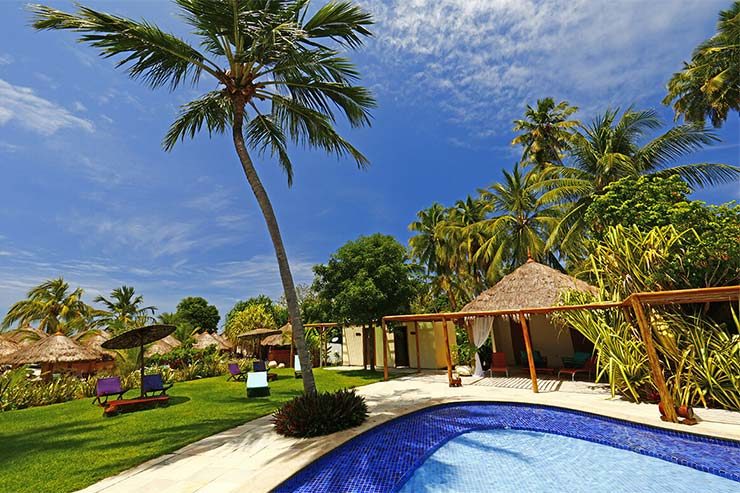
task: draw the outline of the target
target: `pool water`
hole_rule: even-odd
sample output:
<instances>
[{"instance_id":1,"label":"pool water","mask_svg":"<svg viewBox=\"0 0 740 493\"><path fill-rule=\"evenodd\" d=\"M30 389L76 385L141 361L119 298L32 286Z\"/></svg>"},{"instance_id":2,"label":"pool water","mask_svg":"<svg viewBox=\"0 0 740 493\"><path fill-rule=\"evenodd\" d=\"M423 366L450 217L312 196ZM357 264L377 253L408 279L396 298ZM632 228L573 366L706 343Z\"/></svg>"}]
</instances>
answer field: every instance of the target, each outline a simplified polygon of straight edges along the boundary
<instances>
[{"instance_id":1,"label":"pool water","mask_svg":"<svg viewBox=\"0 0 740 493\"><path fill-rule=\"evenodd\" d=\"M465 433L449 441L429 456L399 490L404 493L431 492L462 492L469 493L562 491L591 493L600 492L629 493L662 491L694 493L698 491L718 493L735 493L740 491L740 485L735 481L663 460L579 439L539 432L507 429L493 429Z\"/></svg>"}]
</instances>

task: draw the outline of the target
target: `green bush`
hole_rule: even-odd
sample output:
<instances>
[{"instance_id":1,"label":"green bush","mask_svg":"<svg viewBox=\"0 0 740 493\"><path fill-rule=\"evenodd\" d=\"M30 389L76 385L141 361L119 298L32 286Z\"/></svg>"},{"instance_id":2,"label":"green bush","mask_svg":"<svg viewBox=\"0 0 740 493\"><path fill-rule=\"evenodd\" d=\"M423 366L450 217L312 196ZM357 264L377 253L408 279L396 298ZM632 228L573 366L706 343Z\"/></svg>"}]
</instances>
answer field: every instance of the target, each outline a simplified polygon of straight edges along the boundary
<instances>
[{"instance_id":1,"label":"green bush","mask_svg":"<svg viewBox=\"0 0 740 493\"><path fill-rule=\"evenodd\" d=\"M285 436L300 437L309 437L325 435L360 425L367 419L368 411L364 398L356 394L354 389L346 389L331 393L304 394L288 402L273 415L273 420L277 433Z\"/></svg>"}]
</instances>

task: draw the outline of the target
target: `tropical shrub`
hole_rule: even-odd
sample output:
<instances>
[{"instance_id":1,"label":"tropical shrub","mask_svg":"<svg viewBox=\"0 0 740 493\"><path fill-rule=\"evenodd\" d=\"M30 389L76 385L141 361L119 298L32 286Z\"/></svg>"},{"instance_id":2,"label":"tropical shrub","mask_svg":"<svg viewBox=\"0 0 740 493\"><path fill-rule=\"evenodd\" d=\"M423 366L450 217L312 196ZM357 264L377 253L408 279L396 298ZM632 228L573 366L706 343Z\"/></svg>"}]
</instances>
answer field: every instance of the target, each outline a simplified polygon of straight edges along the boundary
<instances>
[{"instance_id":1,"label":"tropical shrub","mask_svg":"<svg viewBox=\"0 0 740 493\"><path fill-rule=\"evenodd\" d=\"M360 425L367 419L368 409L363 397L356 394L355 389L345 389L335 392L331 392L301 395L286 403L273 414L273 421L277 433L285 436L300 437L309 437L325 435Z\"/></svg>"}]
</instances>

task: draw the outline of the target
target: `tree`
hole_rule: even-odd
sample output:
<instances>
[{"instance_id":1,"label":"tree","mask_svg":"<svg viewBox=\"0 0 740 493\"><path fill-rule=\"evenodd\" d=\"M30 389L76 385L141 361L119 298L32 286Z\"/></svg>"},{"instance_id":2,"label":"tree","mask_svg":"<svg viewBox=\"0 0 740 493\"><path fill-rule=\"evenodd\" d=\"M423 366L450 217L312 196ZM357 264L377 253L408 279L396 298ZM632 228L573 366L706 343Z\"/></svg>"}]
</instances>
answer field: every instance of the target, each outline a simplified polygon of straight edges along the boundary
<instances>
[{"instance_id":1,"label":"tree","mask_svg":"<svg viewBox=\"0 0 740 493\"><path fill-rule=\"evenodd\" d=\"M526 171L517 163L511 172L503 171L504 177L503 183L496 183L481 192L481 200L490 212L491 216L475 225L485 239L474 254L486 267L486 275L490 283L494 283L507 273L526 262L529 257L561 269L557 256L546 244L549 234L557 224L562 214L562 207L556 203L542 201L542 174L533 169Z\"/></svg>"},{"instance_id":2,"label":"tree","mask_svg":"<svg viewBox=\"0 0 740 493\"><path fill-rule=\"evenodd\" d=\"M217 307L209 304L203 297L186 297L178 303L176 313L178 318L182 321L187 323L192 327L202 331L213 332L217 331L220 318Z\"/></svg>"},{"instance_id":3,"label":"tree","mask_svg":"<svg viewBox=\"0 0 740 493\"><path fill-rule=\"evenodd\" d=\"M238 336L248 331L260 328L276 329L276 326L272 314L268 311L264 305L258 304L253 304L248 306L243 310L237 313L227 322L224 332L229 339L236 342Z\"/></svg>"},{"instance_id":4,"label":"tree","mask_svg":"<svg viewBox=\"0 0 740 493\"><path fill-rule=\"evenodd\" d=\"M97 296L93 301L104 305L105 309L99 313L97 321L100 324L105 324L115 333L121 332L139 326L148 324L154 320L153 316L157 309L155 306L142 306L144 302L142 295L136 295L134 287L124 285L112 290L109 299L101 295Z\"/></svg>"},{"instance_id":5,"label":"tree","mask_svg":"<svg viewBox=\"0 0 740 493\"><path fill-rule=\"evenodd\" d=\"M665 289L680 289L739 284L740 274L740 206L733 202L717 206L708 206L701 201L689 200L690 187L677 176L673 175L665 178L645 176L634 178L624 178L605 187L604 193L596 198L587 210L585 217L595 241L603 241L608 230L620 224L626 228L634 227L644 233L663 227L672 226L681 234L681 249L672 254L661 269L653 265L653 271L665 279L671 279L670 284L665 284Z\"/></svg>"},{"instance_id":6,"label":"tree","mask_svg":"<svg viewBox=\"0 0 740 493\"><path fill-rule=\"evenodd\" d=\"M287 147L289 142L353 158L361 169L369 164L365 156L337 133L334 127L338 113L344 115L352 127L370 125L369 109L376 104L369 90L354 84L360 76L353 64L339 53L338 49L353 49L362 45L364 37L370 36L371 15L349 1L331 2L309 13L309 2L305 0L262 1L176 0L178 8L200 43L201 50L178 37L163 31L153 24L112 15L81 6L74 15L40 5L31 7L35 17L33 25L36 29L72 30L81 34L79 39L98 49L105 57L119 57L118 67L125 66L130 77L141 79L152 88L167 86L172 92L184 83L196 84L204 75L220 87L182 106L182 111L167 133L163 145L168 151L186 137L194 138L204 126L209 134L230 132L241 167L262 211L275 251L301 365L305 393L315 393L316 389L291 271L274 210L254 165L249 148L261 155L267 152L276 157L287 176L288 184L292 183L292 164Z\"/></svg>"},{"instance_id":7,"label":"tree","mask_svg":"<svg viewBox=\"0 0 740 493\"><path fill-rule=\"evenodd\" d=\"M2 323L2 328L6 329L16 322L22 327L27 326L32 322L38 322L38 329L48 333L60 332L70 334L76 331L86 329L86 320L93 309L81 300L84 292L80 287L70 292L69 284L61 278L46 281L30 290L27 294L27 299L19 301L12 305Z\"/></svg>"},{"instance_id":8,"label":"tree","mask_svg":"<svg viewBox=\"0 0 740 493\"><path fill-rule=\"evenodd\" d=\"M408 225L408 229L416 234L410 238L409 243L412 256L419 261L429 275L438 272L439 268L438 261L438 250L443 239L439 237L437 229L440 223L446 219L447 211L443 205L435 202L429 208L421 210L417 214L417 220Z\"/></svg>"},{"instance_id":9,"label":"tree","mask_svg":"<svg viewBox=\"0 0 740 493\"><path fill-rule=\"evenodd\" d=\"M162 312L157 317L158 322L162 324L175 326L176 330L172 335L185 346L190 347L195 341L193 336L195 332L195 328L189 322L185 321L176 313Z\"/></svg>"},{"instance_id":10,"label":"tree","mask_svg":"<svg viewBox=\"0 0 740 493\"><path fill-rule=\"evenodd\" d=\"M654 110L635 111L629 108L618 118L619 110L609 110L598 116L587 126L580 126L571 141L568 162L563 166L554 167L544 172L548 177L542 183L547 190L540 199L545 202L563 202L569 204L569 209L554 229L548 241L548 247L558 244L564 250L574 252L581 250L586 228L584 216L586 210L596 196L600 194L608 184L625 177L636 177L642 175L664 176L678 175L693 188L735 181L740 175L740 168L731 165L712 163L698 163L674 165L675 161L682 157L718 141L716 135L701 125L690 124L677 126L642 145L638 143L647 136L650 131L660 128L662 123Z\"/></svg>"},{"instance_id":11,"label":"tree","mask_svg":"<svg viewBox=\"0 0 740 493\"><path fill-rule=\"evenodd\" d=\"M275 326L280 327L284 325L288 322L288 316L286 308L282 304L274 302L271 298L261 293L260 295L236 302L232 309L227 313L225 324L228 324L231 319L237 314L250 306L257 305L262 305L272 317ZM300 303L300 295L299 297L299 305Z\"/></svg>"},{"instance_id":12,"label":"tree","mask_svg":"<svg viewBox=\"0 0 740 493\"><path fill-rule=\"evenodd\" d=\"M410 302L415 293L415 286L405 248L392 237L380 234L375 234L368 236L361 236L357 240L348 242L332 254L327 264L314 266L314 287L320 298L328 303L334 320L344 323L367 325L377 324L384 315L396 313L404 313L408 311Z\"/></svg>"},{"instance_id":13,"label":"tree","mask_svg":"<svg viewBox=\"0 0 740 493\"><path fill-rule=\"evenodd\" d=\"M512 145L519 145L523 146L522 162L534 164L536 169L541 170L551 165L562 164L562 159L570 141L573 129L580 123L576 120L568 119L579 109L562 100L556 105L553 99L549 97L537 100L536 109L527 104L524 119L514 120L514 131L521 133L512 140Z\"/></svg>"},{"instance_id":14,"label":"tree","mask_svg":"<svg viewBox=\"0 0 740 493\"><path fill-rule=\"evenodd\" d=\"M677 119L681 114L687 121L701 123L709 118L715 127L720 127L726 119L731 110L740 111L740 1L735 1L729 9L720 12L716 34L699 45L694 51L690 62L685 62L682 70L674 74L668 83L668 92L662 103L667 105L673 104Z\"/></svg>"}]
</instances>

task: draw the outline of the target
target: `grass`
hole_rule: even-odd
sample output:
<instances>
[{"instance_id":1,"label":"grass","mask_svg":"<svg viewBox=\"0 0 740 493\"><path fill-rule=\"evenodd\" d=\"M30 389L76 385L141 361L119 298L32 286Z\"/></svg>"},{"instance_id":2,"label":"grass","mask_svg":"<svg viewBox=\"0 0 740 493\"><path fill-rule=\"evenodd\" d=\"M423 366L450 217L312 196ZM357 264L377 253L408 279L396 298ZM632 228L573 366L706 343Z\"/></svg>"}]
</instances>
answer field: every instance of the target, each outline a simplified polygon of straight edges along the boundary
<instances>
[{"instance_id":1,"label":"grass","mask_svg":"<svg viewBox=\"0 0 740 493\"><path fill-rule=\"evenodd\" d=\"M68 492L83 488L104 478L208 436L271 413L282 403L302 393L302 380L293 378L292 370L276 370L279 379L270 383L271 397L246 399L244 383L226 382L225 376L178 383L170 390L171 403L168 407L124 414L110 418L104 418L100 407L91 405L91 398L47 406L0 413L0 491L20 493ZM382 373L358 370L342 371L314 369L319 390L327 391L373 383L382 380Z\"/></svg>"}]
</instances>

